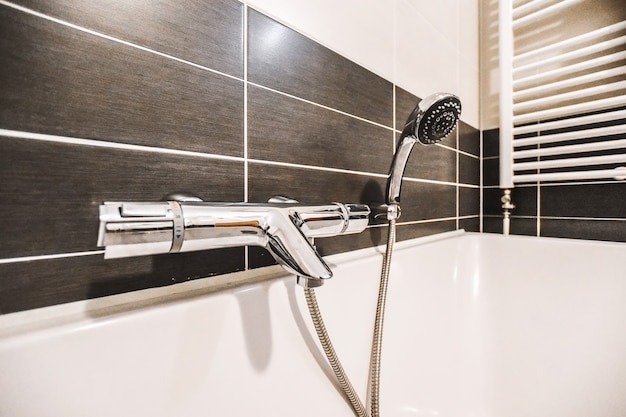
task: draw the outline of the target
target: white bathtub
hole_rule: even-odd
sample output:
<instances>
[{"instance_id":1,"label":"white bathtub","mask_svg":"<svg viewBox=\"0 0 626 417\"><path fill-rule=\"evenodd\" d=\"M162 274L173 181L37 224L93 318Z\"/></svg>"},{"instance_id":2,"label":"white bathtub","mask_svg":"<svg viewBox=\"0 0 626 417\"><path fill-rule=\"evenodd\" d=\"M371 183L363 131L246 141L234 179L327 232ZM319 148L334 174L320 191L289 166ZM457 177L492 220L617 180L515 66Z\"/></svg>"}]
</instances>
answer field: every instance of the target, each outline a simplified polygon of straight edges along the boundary
<instances>
[{"instance_id":1,"label":"white bathtub","mask_svg":"<svg viewBox=\"0 0 626 417\"><path fill-rule=\"evenodd\" d=\"M456 233L397 244L393 259L383 350L381 401L381 416L501 417L626 417L626 244ZM353 416L352 412L334 382L312 328L301 289L295 285L295 279L271 267L255 274L245 273L89 301L0 316L0 417L63 416ZM328 258L336 276L316 292L326 324L345 368L362 398L367 394L367 372L381 256L372 249ZM222 290L206 288L211 281ZM233 280L247 285L229 287Z\"/></svg>"}]
</instances>

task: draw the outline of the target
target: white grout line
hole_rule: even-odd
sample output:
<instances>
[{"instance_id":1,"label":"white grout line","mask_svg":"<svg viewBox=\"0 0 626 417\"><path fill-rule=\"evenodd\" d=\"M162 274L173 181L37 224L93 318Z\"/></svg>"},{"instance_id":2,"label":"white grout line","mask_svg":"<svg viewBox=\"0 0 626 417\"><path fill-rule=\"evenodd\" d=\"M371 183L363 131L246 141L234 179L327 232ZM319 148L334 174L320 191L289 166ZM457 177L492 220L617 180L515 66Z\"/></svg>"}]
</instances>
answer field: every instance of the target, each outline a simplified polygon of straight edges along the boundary
<instances>
[{"instance_id":1,"label":"white grout line","mask_svg":"<svg viewBox=\"0 0 626 417\"><path fill-rule=\"evenodd\" d=\"M592 185L615 184L619 184L622 182L615 180L602 180L600 181L591 181L583 182L585 181L569 182L559 182L551 183L542 182L540 183L541 187L567 186L577 186ZM515 184L513 190L516 188L532 187L536 187L538 183L521 183L519 184ZM499 185L490 185L486 186L483 186L483 188L488 189L500 189Z\"/></svg>"},{"instance_id":2,"label":"white grout line","mask_svg":"<svg viewBox=\"0 0 626 417\"><path fill-rule=\"evenodd\" d=\"M456 219L456 217L447 217L445 218L440 218L420 220L401 222L396 223L397 226L410 225L424 224L440 222L447 221L452 221ZM385 223L369 225L367 227L368 229L375 228L379 228L388 227L388 223ZM476 215L459 216L459 220L471 219L480 217L480 215Z\"/></svg>"},{"instance_id":3,"label":"white grout line","mask_svg":"<svg viewBox=\"0 0 626 417\"><path fill-rule=\"evenodd\" d=\"M413 182L426 183L444 185L452 186L456 186L457 184L458 183L452 182L442 181L436 180L422 179L409 177L405 177L404 176L403 181ZM476 185L464 184L465 187L472 188L478 188L478 186Z\"/></svg>"},{"instance_id":4,"label":"white grout line","mask_svg":"<svg viewBox=\"0 0 626 417\"><path fill-rule=\"evenodd\" d=\"M457 153L470 157L475 159L480 160L480 156L475 155L467 152L465 151L460 150L456 150Z\"/></svg>"},{"instance_id":5,"label":"white grout line","mask_svg":"<svg viewBox=\"0 0 626 417\"><path fill-rule=\"evenodd\" d=\"M481 188L480 185L470 184L459 183L458 186L464 188L480 189Z\"/></svg>"},{"instance_id":6,"label":"white grout line","mask_svg":"<svg viewBox=\"0 0 626 417\"><path fill-rule=\"evenodd\" d=\"M242 8L243 16L242 15L243 23L243 75L244 79L243 92L244 96L243 119L244 160L244 198L243 196L244 202L249 202L249 172L248 149L248 6L244 3ZM244 270L249 271L249 247L244 245Z\"/></svg>"},{"instance_id":7,"label":"white grout line","mask_svg":"<svg viewBox=\"0 0 626 417\"><path fill-rule=\"evenodd\" d=\"M607 221L626 222L626 218L617 218L595 217L576 217L554 216L541 216L541 219L548 220L571 220L594 221ZM538 216L520 215L513 215L512 213L511 218L526 219L536 219ZM501 218L502 215L485 214L484 217L491 218Z\"/></svg>"},{"instance_id":8,"label":"white grout line","mask_svg":"<svg viewBox=\"0 0 626 417\"><path fill-rule=\"evenodd\" d=\"M423 224L439 222L446 221L453 221L457 219L457 217L448 217L444 218L428 219L423 220L419 220L403 222L399 222L396 224L400 226L405 225L410 225Z\"/></svg>"},{"instance_id":9,"label":"white grout line","mask_svg":"<svg viewBox=\"0 0 626 417\"><path fill-rule=\"evenodd\" d=\"M455 177L456 185L456 194L455 192L456 200L456 229L459 229L460 222L459 218L460 214L460 190L459 186L460 178L460 154L457 152L455 155L456 179ZM458 127L456 130L456 149L459 150L460 135Z\"/></svg>"},{"instance_id":10,"label":"white grout line","mask_svg":"<svg viewBox=\"0 0 626 417\"><path fill-rule=\"evenodd\" d=\"M244 161L245 158L218 154L205 153L194 151L189 151L149 146L97 140L55 135L0 129L0 137L4 137L24 139L60 143L82 146L86 146L115 149L144 152L166 154L224 160L235 161Z\"/></svg>"},{"instance_id":11,"label":"white grout line","mask_svg":"<svg viewBox=\"0 0 626 417\"><path fill-rule=\"evenodd\" d=\"M82 146L86 146L154 153L202 158L262 164L272 166L281 166L320 171L341 173L382 178L386 179L388 175L376 173L335 168L324 167L290 163L255 159L198 152L138 145L79 138L64 136L44 134L3 129L0 129L0 137L4 137L51 142ZM442 181L414 178L406 177L404 181L438 184L455 186L455 183ZM459 186L470 188L478 188L478 185L464 184L459 184Z\"/></svg>"},{"instance_id":12,"label":"white grout line","mask_svg":"<svg viewBox=\"0 0 626 417\"><path fill-rule=\"evenodd\" d=\"M279 166L313 170L317 171L332 172L347 174L357 175L362 176L370 176L382 178L387 178L387 174L381 174L369 172L348 170L346 169L333 168L318 166L306 165L275 161L253 159L252 157L247 160L251 163L274 166Z\"/></svg>"},{"instance_id":13,"label":"white grout line","mask_svg":"<svg viewBox=\"0 0 626 417\"><path fill-rule=\"evenodd\" d=\"M536 212L537 216L536 225L536 236L541 236L541 183L538 181L535 185L537 186L536 199Z\"/></svg>"},{"instance_id":14,"label":"white grout line","mask_svg":"<svg viewBox=\"0 0 626 417\"><path fill-rule=\"evenodd\" d=\"M337 109L318 103L284 92L274 89L270 87L264 86L253 82L247 81L248 84L256 87L294 99L327 110L346 116L383 128L389 130L394 131L393 127L387 126L383 124L373 121L364 118L341 110Z\"/></svg>"},{"instance_id":15,"label":"white grout line","mask_svg":"<svg viewBox=\"0 0 626 417\"><path fill-rule=\"evenodd\" d=\"M626 218L616 218L594 217L575 217L577 216L571 217L549 216L541 216L542 219L555 220L574 220L593 221L597 220L602 221L611 221L626 222Z\"/></svg>"},{"instance_id":16,"label":"white grout line","mask_svg":"<svg viewBox=\"0 0 626 417\"><path fill-rule=\"evenodd\" d=\"M617 180L603 180L601 181L589 181L585 182L581 181L571 182L559 182L551 183L541 182L541 187L558 186L569 186L576 185L574 186L585 185L590 185L613 184L618 184L623 183ZM522 184L517 185L515 186L519 186Z\"/></svg>"},{"instance_id":17,"label":"white grout line","mask_svg":"<svg viewBox=\"0 0 626 417\"><path fill-rule=\"evenodd\" d=\"M395 83L392 83L392 121L393 131L391 136L392 140L391 142L392 146L391 152L392 158L395 154L397 144L396 143L396 137L398 133L402 133L398 129L396 121L397 117L397 97L396 92L397 88Z\"/></svg>"},{"instance_id":18,"label":"white grout line","mask_svg":"<svg viewBox=\"0 0 626 417\"><path fill-rule=\"evenodd\" d=\"M274 166L290 167L294 168L316 170L314 171L334 172L339 173L382 178L386 179L389 175L370 172L349 170L345 169L333 168L317 166L298 164L291 163L265 160L261 160L249 158L248 161L252 163ZM453 186L458 185L452 182L407 177L403 177L403 181L434 184ZM465 184L457 184L462 187L469 188L479 188L479 185Z\"/></svg>"},{"instance_id":19,"label":"white grout line","mask_svg":"<svg viewBox=\"0 0 626 417\"><path fill-rule=\"evenodd\" d=\"M479 182L480 186L479 199L479 211L480 215L479 224L479 230L482 234L484 227L483 217L484 215L484 176L483 167L484 137L483 132L481 129L479 132L479 152L480 156L479 161Z\"/></svg>"},{"instance_id":20,"label":"white grout line","mask_svg":"<svg viewBox=\"0 0 626 417\"><path fill-rule=\"evenodd\" d=\"M244 78L243 93L243 131L244 167L244 202L248 202L249 196L249 180L248 175L249 171L248 162L248 81L247 83L248 74L248 9L245 3L243 5L243 74ZM246 257L246 270L247 268L247 255Z\"/></svg>"},{"instance_id":21,"label":"white grout line","mask_svg":"<svg viewBox=\"0 0 626 417\"><path fill-rule=\"evenodd\" d=\"M48 260L78 257L96 255L102 255L106 252L103 250L98 250L94 251L74 252L58 254L43 255L31 256L19 257L0 259L0 264L4 264L35 261Z\"/></svg>"}]
</instances>

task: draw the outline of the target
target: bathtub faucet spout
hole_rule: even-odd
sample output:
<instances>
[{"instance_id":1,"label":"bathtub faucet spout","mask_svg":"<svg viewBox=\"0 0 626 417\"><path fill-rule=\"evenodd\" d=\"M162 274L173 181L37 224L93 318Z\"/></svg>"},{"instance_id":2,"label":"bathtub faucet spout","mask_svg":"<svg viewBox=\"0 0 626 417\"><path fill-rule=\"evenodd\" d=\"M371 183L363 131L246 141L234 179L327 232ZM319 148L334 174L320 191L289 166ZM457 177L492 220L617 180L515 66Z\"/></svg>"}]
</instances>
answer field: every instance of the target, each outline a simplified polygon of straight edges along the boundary
<instances>
[{"instance_id":1,"label":"bathtub faucet spout","mask_svg":"<svg viewBox=\"0 0 626 417\"><path fill-rule=\"evenodd\" d=\"M335 203L324 205L304 205L289 199L273 198L267 203L214 203L182 198L177 200L157 202L106 202L100 206L100 221L98 246L105 247L105 259L155 254L183 252L250 245L265 247L287 271L315 282L333 277L332 272L312 244L313 238L358 233L366 228L370 211L367 205Z\"/></svg>"}]
</instances>

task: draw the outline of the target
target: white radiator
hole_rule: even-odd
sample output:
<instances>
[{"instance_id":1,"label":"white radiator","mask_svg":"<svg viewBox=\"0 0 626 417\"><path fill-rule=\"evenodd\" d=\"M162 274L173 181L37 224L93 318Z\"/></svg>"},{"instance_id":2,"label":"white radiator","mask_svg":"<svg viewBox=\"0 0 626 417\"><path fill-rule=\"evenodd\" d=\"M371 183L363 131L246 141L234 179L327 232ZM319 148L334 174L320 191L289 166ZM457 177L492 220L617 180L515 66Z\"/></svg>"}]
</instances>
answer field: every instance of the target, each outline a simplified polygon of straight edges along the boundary
<instances>
[{"instance_id":1,"label":"white radiator","mask_svg":"<svg viewBox=\"0 0 626 417\"><path fill-rule=\"evenodd\" d=\"M523 1L501 0L499 4L500 114L500 189L514 188L515 184L561 181L622 180L626 179L626 21L594 28L566 39L555 39L551 36L542 37L543 28L567 32L567 25L577 23L566 19L571 18L573 8L580 4L581 0L539 0ZM587 19L575 14L576 19Z\"/></svg>"}]
</instances>

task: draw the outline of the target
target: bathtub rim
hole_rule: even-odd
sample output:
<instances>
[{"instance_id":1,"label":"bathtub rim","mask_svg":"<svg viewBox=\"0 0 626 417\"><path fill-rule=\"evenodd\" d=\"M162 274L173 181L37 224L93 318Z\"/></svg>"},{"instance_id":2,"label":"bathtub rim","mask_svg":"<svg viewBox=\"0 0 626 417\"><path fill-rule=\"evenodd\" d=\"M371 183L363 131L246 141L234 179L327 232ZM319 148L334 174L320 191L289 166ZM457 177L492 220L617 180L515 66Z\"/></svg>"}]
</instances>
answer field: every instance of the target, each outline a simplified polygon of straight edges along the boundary
<instances>
[{"instance_id":1,"label":"bathtub rim","mask_svg":"<svg viewBox=\"0 0 626 417\"><path fill-rule=\"evenodd\" d=\"M75 325L81 322L98 320L175 303L183 302L212 294L281 279L296 279L279 265L265 267L204 278L168 286L151 288L119 294L32 309L0 315L0 340L14 336L39 330L57 328L61 326ZM626 242L619 242L561 238L514 235L505 236L500 234L470 232L461 229L397 242L394 247L394 251L401 251L449 239L472 239L497 240L557 242L568 245L581 245L626 247ZM381 245L323 257L332 269L341 264L369 257L383 257L386 245ZM325 285L332 285L332 280Z\"/></svg>"},{"instance_id":2,"label":"bathtub rim","mask_svg":"<svg viewBox=\"0 0 626 417\"><path fill-rule=\"evenodd\" d=\"M123 293L20 311L0 315L0 339L33 331L74 324L87 320L95 320L156 307L167 304L181 302L229 290L274 280L295 278L278 265L265 267L219 275L161 287L150 288ZM384 255L385 245L381 245L323 257L332 269L339 264L368 257ZM431 242L462 236L467 233L463 229L413 239L396 243L396 250L427 244ZM325 285L332 285L331 281Z\"/></svg>"}]
</instances>

